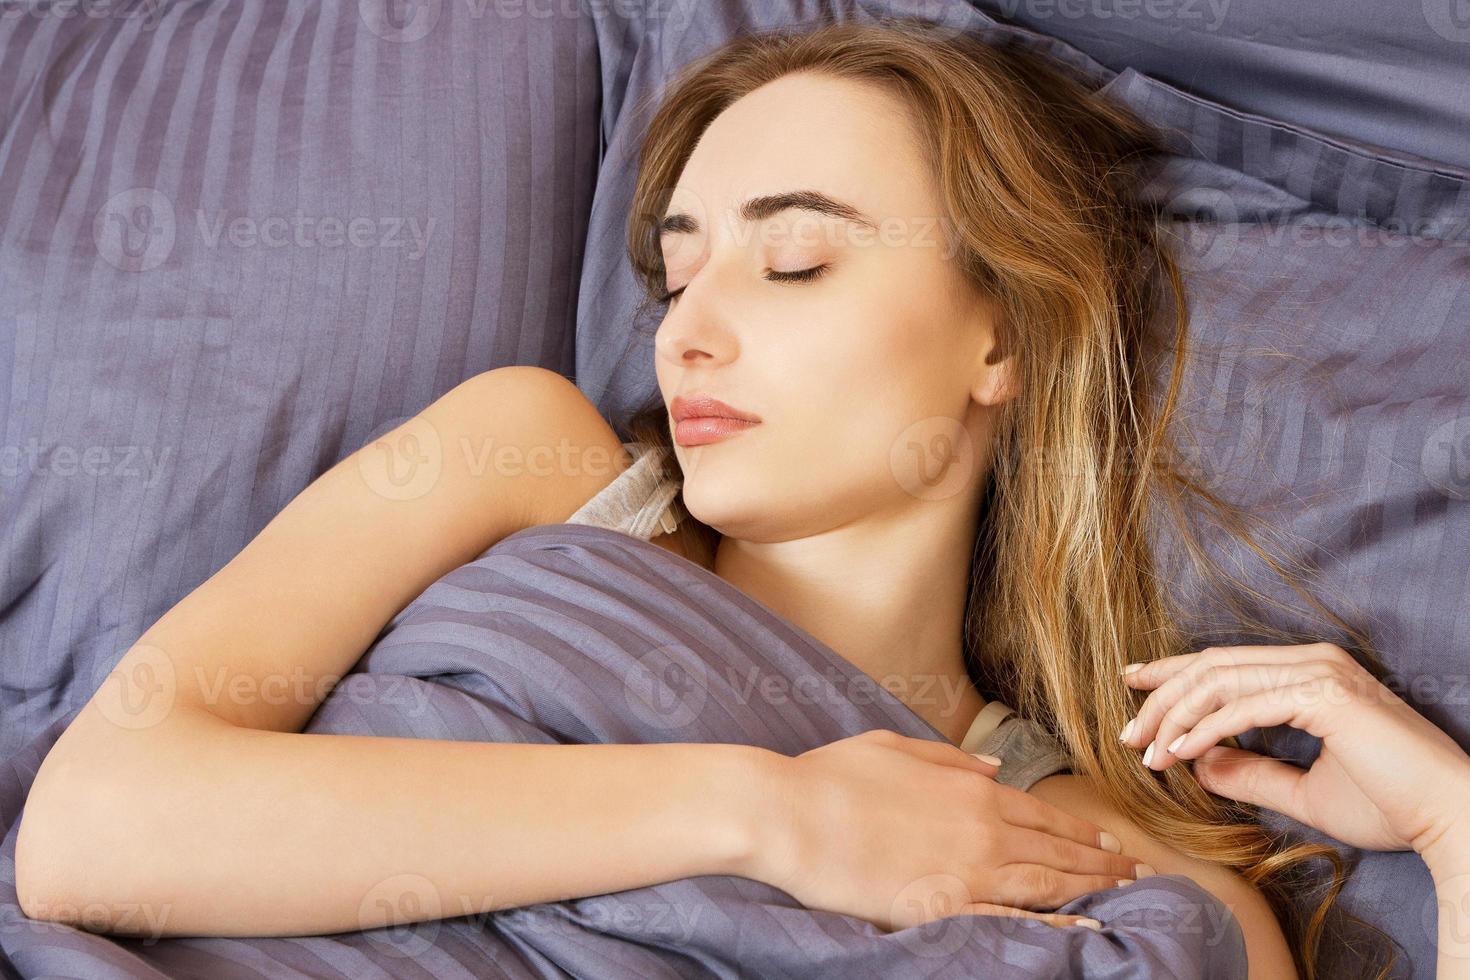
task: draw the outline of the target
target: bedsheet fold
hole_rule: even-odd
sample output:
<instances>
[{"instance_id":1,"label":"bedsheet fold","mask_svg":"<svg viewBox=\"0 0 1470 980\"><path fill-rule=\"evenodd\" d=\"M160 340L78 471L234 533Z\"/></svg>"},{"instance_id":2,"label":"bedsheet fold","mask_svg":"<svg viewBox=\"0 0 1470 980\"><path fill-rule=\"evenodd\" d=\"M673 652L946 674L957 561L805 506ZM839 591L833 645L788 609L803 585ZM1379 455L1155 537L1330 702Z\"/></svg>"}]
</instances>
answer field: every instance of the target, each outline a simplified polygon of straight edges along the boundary
<instances>
[{"instance_id":1,"label":"bedsheet fold","mask_svg":"<svg viewBox=\"0 0 1470 980\"><path fill-rule=\"evenodd\" d=\"M310 732L527 743L742 742L792 755L874 727L941 741L943 736L894 695L805 631L695 563L614 529L558 523L521 530L439 580L395 616L307 724ZM1102 920L1102 932L992 916L958 915L891 933L856 918L805 908L780 889L737 876L701 876L568 901L321 937L118 939L24 918L15 901L14 847L26 791L41 760L66 723L58 721L0 769L0 970L19 976L154 977L212 976L607 978L618 977L944 977L1235 978L1247 975L1243 933L1226 907L1185 877L1165 875L1077 899L1060 910ZM408 872L385 880L364 901L437 902L426 881Z\"/></svg>"}]
</instances>

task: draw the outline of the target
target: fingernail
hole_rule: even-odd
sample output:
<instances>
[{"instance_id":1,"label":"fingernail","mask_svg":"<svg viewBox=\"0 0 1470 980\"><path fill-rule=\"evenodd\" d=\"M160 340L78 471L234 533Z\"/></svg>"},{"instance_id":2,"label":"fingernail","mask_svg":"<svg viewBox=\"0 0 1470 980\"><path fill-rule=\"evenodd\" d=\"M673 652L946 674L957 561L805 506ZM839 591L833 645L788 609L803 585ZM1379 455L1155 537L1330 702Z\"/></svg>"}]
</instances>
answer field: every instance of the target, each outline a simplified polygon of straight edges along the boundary
<instances>
[{"instance_id":1,"label":"fingernail","mask_svg":"<svg viewBox=\"0 0 1470 980\"><path fill-rule=\"evenodd\" d=\"M1188 733L1184 733L1179 736L1170 743L1167 749L1171 754L1176 753L1179 747L1184 741Z\"/></svg>"},{"instance_id":2,"label":"fingernail","mask_svg":"<svg viewBox=\"0 0 1470 980\"><path fill-rule=\"evenodd\" d=\"M1145 767L1149 767L1152 757L1154 749L1154 743L1151 741L1142 758L1142 762Z\"/></svg>"},{"instance_id":3,"label":"fingernail","mask_svg":"<svg viewBox=\"0 0 1470 980\"><path fill-rule=\"evenodd\" d=\"M1122 887L1134 883L1135 879L1129 878L1121 878L1117 880L1117 886Z\"/></svg>"},{"instance_id":4,"label":"fingernail","mask_svg":"<svg viewBox=\"0 0 1470 980\"><path fill-rule=\"evenodd\" d=\"M1119 734L1119 740L1126 744L1126 743L1134 728L1134 720L1130 719Z\"/></svg>"},{"instance_id":5,"label":"fingernail","mask_svg":"<svg viewBox=\"0 0 1470 980\"><path fill-rule=\"evenodd\" d=\"M1105 831L1100 831L1099 838L1099 848L1115 853L1122 853L1122 848L1119 839L1109 832Z\"/></svg>"},{"instance_id":6,"label":"fingernail","mask_svg":"<svg viewBox=\"0 0 1470 980\"><path fill-rule=\"evenodd\" d=\"M1093 919L1082 919L1077 922L1078 925L1098 931L1101 931L1102 925L1100 921Z\"/></svg>"},{"instance_id":7,"label":"fingernail","mask_svg":"<svg viewBox=\"0 0 1470 980\"><path fill-rule=\"evenodd\" d=\"M1002 760L996 756L978 753L970 753L976 758L982 761L998 767L1002 765Z\"/></svg>"},{"instance_id":8,"label":"fingernail","mask_svg":"<svg viewBox=\"0 0 1470 980\"><path fill-rule=\"evenodd\" d=\"M1135 865L1135 874L1136 878L1140 878L1152 876L1157 874L1156 870L1150 865L1140 863Z\"/></svg>"},{"instance_id":9,"label":"fingernail","mask_svg":"<svg viewBox=\"0 0 1470 980\"><path fill-rule=\"evenodd\" d=\"M1141 663L1133 663L1124 667L1121 673L1124 676L1130 675L1140 669L1144 665Z\"/></svg>"}]
</instances>

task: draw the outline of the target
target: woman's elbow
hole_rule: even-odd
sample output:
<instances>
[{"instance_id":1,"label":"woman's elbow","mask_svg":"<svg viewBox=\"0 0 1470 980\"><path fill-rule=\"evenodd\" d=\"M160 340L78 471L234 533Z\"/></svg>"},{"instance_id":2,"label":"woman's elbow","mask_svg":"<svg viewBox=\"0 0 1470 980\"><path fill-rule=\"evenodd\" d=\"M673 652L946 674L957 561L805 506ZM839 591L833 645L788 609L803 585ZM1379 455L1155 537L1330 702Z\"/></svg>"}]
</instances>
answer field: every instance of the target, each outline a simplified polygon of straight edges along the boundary
<instances>
[{"instance_id":1,"label":"woman's elbow","mask_svg":"<svg viewBox=\"0 0 1470 980\"><path fill-rule=\"evenodd\" d=\"M58 743L42 763L24 803L16 840L14 871L17 903L29 919L83 926L92 931L116 932L121 909L129 902L128 885L119 879L119 850L146 848L148 843L130 829L130 805L120 787L135 783L120 767L103 775L89 759L68 751Z\"/></svg>"},{"instance_id":2,"label":"woman's elbow","mask_svg":"<svg viewBox=\"0 0 1470 980\"><path fill-rule=\"evenodd\" d=\"M62 799L71 784L70 766L65 762L48 758L44 762L26 798L17 835L15 854L15 886L20 909L29 919L56 922L67 921L69 911L83 904L72 888L75 875L71 862L77 853L78 829L68 825L67 813L77 813L77 807Z\"/></svg>"}]
</instances>

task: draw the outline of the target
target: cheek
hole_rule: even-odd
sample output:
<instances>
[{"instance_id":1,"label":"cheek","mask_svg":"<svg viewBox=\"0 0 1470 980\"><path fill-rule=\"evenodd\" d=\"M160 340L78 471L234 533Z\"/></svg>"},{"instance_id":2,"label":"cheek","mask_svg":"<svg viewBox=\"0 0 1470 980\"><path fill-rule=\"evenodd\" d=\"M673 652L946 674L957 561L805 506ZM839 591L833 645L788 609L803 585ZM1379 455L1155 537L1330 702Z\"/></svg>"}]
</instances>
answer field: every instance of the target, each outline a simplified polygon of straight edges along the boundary
<instances>
[{"instance_id":1,"label":"cheek","mask_svg":"<svg viewBox=\"0 0 1470 980\"><path fill-rule=\"evenodd\" d=\"M771 391L780 393L781 400L822 420L840 408L845 413L866 410L866 400L889 385L895 356L902 356L907 342L901 336L903 326L892 321L890 312L859 300L844 298L823 303L819 314L785 324L765 337L761 357L769 369L763 373L775 380Z\"/></svg>"},{"instance_id":2,"label":"cheek","mask_svg":"<svg viewBox=\"0 0 1470 980\"><path fill-rule=\"evenodd\" d=\"M806 332L782 338L772 351L771 372L781 403L793 417L793 445L818 454L828 475L811 472L809 479L830 482L832 468L852 466L861 473L882 462L894 435L925 409L921 398L927 382L911 373L928 368L915 360L914 326L901 310L859 302L825 310L822 324L806 324ZM845 482L860 484L857 474L849 474Z\"/></svg>"},{"instance_id":3,"label":"cheek","mask_svg":"<svg viewBox=\"0 0 1470 980\"><path fill-rule=\"evenodd\" d=\"M911 289L885 282L887 275L861 272L862 281L858 288L824 305L822 322L816 336L820 342L814 356L831 362L849 373L866 372L869 379L883 379L921 350L927 309Z\"/></svg>"},{"instance_id":4,"label":"cheek","mask_svg":"<svg viewBox=\"0 0 1470 980\"><path fill-rule=\"evenodd\" d=\"M875 400L892 408L913 402L915 397L934 387L943 366L952 360L953 352L944 349L933 311L910 291L902 291L862 305L853 311L848 338L837 353L844 372L858 389L870 393Z\"/></svg>"}]
</instances>

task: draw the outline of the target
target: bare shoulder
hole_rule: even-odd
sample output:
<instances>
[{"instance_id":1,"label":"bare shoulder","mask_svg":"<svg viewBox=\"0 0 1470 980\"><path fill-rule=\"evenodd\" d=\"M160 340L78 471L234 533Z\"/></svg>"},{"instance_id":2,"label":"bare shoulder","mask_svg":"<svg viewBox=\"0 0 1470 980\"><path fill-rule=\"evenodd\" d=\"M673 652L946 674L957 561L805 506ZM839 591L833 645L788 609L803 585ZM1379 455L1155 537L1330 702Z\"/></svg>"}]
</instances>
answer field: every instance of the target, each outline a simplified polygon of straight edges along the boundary
<instances>
[{"instance_id":1,"label":"bare shoulder","mask_svg":"<svg viewBox=\"0 0 1470 980\"><path fill-rule=\"evenodd\" d=\"M571 380L553 371L533 366L502 367L471 378L444 398L456 402L460 420L452 426L462 433L482 433L478 438L470 438L465 458L478 458L475 469L493 465L514 479L515 511L520 515L515 529L563 522L634 462L618 435L596 407ZM652 536L648 542L713 570L712 557L690 546L681 529ZM489 443L497 442L499 456L494 456ZM486 425L498 435L492 440Z\"/></svg>"},{"instance_id":2,"label":"bare shoulder","mask_svg":"<svg viewBox=\"0 0 1470 980\"><path fill-rule=\"evenodd\" d=\"M1250 978L1295 978L1297 974L1292 956L1276 916L1261 893L1233 870L1190 857L1150 836L1106 801L1090 777L1066 774L1045 777L1032 786L1029 793L1056 807L1114 833L1122 844L1123 853L1151 865L1158 873L1187 876L1231 909L1246 938Z\"/></svg>"},{"instance_id":3,"label":"bare shoulder","mask_svg":"<svg viewBox=\"0 0 1470 980\"><path fill-rule=\"evenodd\" d=\"M512 477L524 506L522 523L527 526L562 522L634 461L617 434L598 409L572 381L557 372L535 366L521 365L497 368L468 379L447 396L445 409L452 420L449 425L462 436L462 444L457 450L467 464L478 469L493 467L500 475Z\"/></svg>"}]
</instances>

